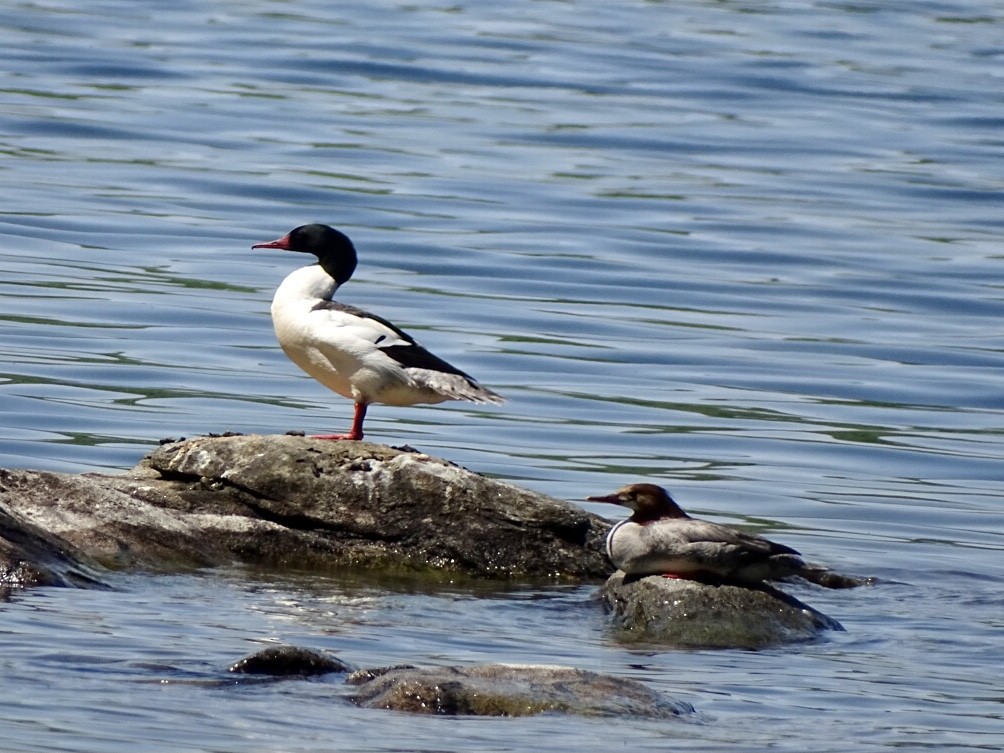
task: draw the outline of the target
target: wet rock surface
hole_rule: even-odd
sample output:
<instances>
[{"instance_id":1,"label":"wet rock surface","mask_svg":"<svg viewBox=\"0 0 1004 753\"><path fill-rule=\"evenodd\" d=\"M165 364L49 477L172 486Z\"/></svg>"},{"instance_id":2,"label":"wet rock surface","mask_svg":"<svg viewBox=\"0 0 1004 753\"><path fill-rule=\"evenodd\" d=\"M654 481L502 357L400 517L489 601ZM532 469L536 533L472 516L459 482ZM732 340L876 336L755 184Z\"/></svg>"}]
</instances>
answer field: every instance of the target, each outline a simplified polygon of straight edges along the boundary
<instances>
[{"instance_id":1,"label":"wet rock surface","mask_svg":"<svg viewBox=\"0 0 1004 753\"><path fill-rule=\"evenodd\" d=\"M815 639L825 630L844 630L838 622L769 584L758 589L732 585L714 585L695 581L654 576L632 579L618 571L601 587L600 596L611 614L619 638L628 642L634 641L693 648L731 648L756 649Z\"/></svg>"},{"instance_id":2,"label":"wet rock surface","mask_svg":"<svg viewBox=\"0 0 1004 753\"><path fill-rule=\"evenodd\" d=\"M352 701L364 707L434 715L523 716L549 712L597 716L621 716L672 717L694 711L690 703L668 700L636 681L566 667L491 664L465 667L441 667L433 668L395 667L378 670L365 670L349 675L347 683L358 686Z\"/></svg>"},{"instance_id":3,"label":"wet rock surface","mask_svg":"<svg viewBox=\"0 0 1004 753\"><path fill-rule=\"evenodd\" d=\"M0 575L7 574L7 584L87 585L71 574L93 562L112 568L172 569L241 563L264 566L320 569L340 567L456 573L478 578L600 579L610 571L602 549L609 523L568 503L481 476L435 457L367 442L338 442L289 435L205 437L161 446L129 472L117 475L3 471L0 480Z\"/></svg>"},{"instance_id":4,"label":"wet rock surface","mask_svg":"<svg viewBox=\"0 0 1004 753\"><path fill-rule=\"evenodd\" d=\"M349 666L335 657L323 652L294 646L283 645L266 648L242 658L227 668L229 673L248 675L262 675L274 677L305 677L352 671Z\"/></svg>"},{"instance_id":5,"label":"wet rock surface","mask_svg":"<svg viewBox=\"0 0 1004 753\"><path fill-rule=\"evenodd\" d=\"M226 684L258 683L350 672L343 679L349 701L361 707L430 715L459 716L526 716L544 713L564 713L591 716L635 716L665 718L693 712L693 707L687 702L669 700L637 681L559 666L492 664L459 667L447 666L420 668L409 664L352 671L348 664L328 653L289 645L270 647L246 656L228 667L228 673L247 677Z\"/></svg>"}]
</instances>

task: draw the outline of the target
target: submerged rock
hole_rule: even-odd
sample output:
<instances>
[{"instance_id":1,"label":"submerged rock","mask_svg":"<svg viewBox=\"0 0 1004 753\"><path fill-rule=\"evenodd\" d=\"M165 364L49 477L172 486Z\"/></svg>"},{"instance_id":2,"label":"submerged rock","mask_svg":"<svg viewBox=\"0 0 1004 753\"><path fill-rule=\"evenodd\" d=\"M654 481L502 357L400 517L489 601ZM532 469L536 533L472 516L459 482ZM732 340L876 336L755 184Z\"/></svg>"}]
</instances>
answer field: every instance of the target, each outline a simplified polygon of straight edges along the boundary
<instances>
[{"instance_id":1,"label":"submerged rock","mask_svg":"<svg viewBox=\"0 0 1004 753\"><path fill-rule=\"evenodd\" d=\"M653 576L631 579L618 571L607 580L600 592L601 598L612 613L614 622L621 638L627 641L647 642L694 648L730 648L757 649L816 638L824 630L844 630L838 622L774 587L764 584L762 588L710 584L689 580Z\"/></svg>"},{"instance_id":2,"label":"submerged rock","mask_svg":"<svg viewBox=\"0 0 1004 753\"><path fill-rule=\"evenodd\" d=\"M442 667L420 668L409 665L358 670L345 677L345 684L352 689L348 699L362 707L435 715L523 716L550 712L597 716L612 715L621 716L670 717L694 711L689 703L669 700L637 681L559 666L490 664L464 667ZM229 673L252 676L238 682L268 682L275 678L296 678L351 671L347 664L329 654L289 645L271 647L242 658L227 669Z\"/></svg>"},{"instance_id":3,"label":"submerged rock","mask_svg":"<svg viewBox=\"0 0 1004 753\"><path fill-rule=\"evenodd\" d=\"M668 700L639 682L566 667L491 664L466 667L417 668L413 667L394 667L381 670L365 670L350 675L346 682L360 687L353 697L354 702L365 707L435 715L522 716L550 712L571 713L590 716L626 716L669 717L694 711L690 703Z\"/></svg>"},{"instance_id":4,"label":"submerged rock","mask_svg":"<svg viewBox=\"0 0 1004 753\"><path fill-rule=\"evenodd\" d=\"M264 566L321 569L345 568L420 571L481 578L598 579L610 572L602 548L609 523L575 506L479 475L440 459L367 442L327 441L303 437L250 435L202 438L163 445L128 473L75 475L29 471L3 471L0 486L0 574L9 573L8 582L84 585L67 575L91 561L118 568L171 569L241 563Z\"/></svg>"},{"instance_id":5,"label":"submerged rock","mask_svg":"<svg viewBox=\"0 0 1004 753\"><path fill-rule=\"evenodd\" d=\"M262 675L277 677L304 677L352 671L350 667L340 660L328 654L313 650L294 646L285 645L266 648L242 658L228 668L229 672L237 674Z\"/></svg>"}]
</instances>

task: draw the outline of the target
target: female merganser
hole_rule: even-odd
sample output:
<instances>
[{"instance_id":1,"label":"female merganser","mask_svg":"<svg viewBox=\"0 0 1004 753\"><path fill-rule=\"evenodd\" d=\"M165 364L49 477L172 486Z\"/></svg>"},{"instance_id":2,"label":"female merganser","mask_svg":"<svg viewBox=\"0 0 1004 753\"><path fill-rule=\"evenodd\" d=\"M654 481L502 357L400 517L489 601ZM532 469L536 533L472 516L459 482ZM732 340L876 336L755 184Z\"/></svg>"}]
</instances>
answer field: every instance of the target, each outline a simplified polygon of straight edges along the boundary
<instances>
[{"instance_id":1,"label":"female merganser","mask_svg":"<svg viewBox=\"0 0 1004 753\"><path fill-rule=\"evenodd\" d=\"M297 227L278 240L257 244L251 248L271 248L314 254L319 263L298 269L287 276L276 291L271 306L271 314L277 338L286 355L302 369L328 388L356 402L351 430L345 435L323 435L318 438L362 440L363 422L368 405L375 402L397 406L460 400L482 403L502 403L504 398L478 384L473 378L426 350L410 336L390 322L355 307L333 301L333 294L353 275L357 262L355 247L346 235L326 225L313 224Z\"/></svg>"},{"instance_id":2,"label":"female merganser","mask_svg":"<svg viewBox=\"0 0 1004 753\"><path fill-rule=\"evenodd\" d=\"M589 500L623 505L633 511L631 517L616 524L609 533L606 542L607 554L614 565L629 576L660 575L742 585L757 586L768 580L779 580L795 576L833 588L848 587L861 584L854 579L836 574L824 567L806 563L796 550L754 534L745 533L724 525L693 518L683 511L662 487L648 483L627 485L611 495L588 497Z\"/></svg>"}]
</instances>

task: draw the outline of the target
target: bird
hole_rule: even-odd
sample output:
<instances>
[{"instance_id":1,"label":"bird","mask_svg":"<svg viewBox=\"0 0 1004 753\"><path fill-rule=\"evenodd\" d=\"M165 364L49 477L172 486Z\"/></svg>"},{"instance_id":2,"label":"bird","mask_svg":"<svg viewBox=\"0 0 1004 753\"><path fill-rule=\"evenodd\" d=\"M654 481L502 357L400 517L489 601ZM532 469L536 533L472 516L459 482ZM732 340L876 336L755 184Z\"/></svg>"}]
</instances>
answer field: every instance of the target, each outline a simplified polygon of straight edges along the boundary
<instances>
[{"instance_id":1,"label":"bird","mask_svg":"<svg viewBox=\"0 0 1004 753\"><path fill-rule=\"evenodd\" d=\"M606 538L606 553L615 567L634 578L654 575L754 587L760 587L767 581L783 580L796 576L829 588L843 588L861 585L864 581L836 573L822 566L805 562L798 551L755 534L746 533L725 525L690 517L673 499L663 487L649 483L634 483L605 496L589 496L587 500L621 505L633 511L631 517L614 525Z\"/></svg>"},{"instance_id":2,"label":"bird","mask_svg":"<svg viewBox=\"0 0 1004 753\"><path fill-rule=\"evenodd\" d=\"M275 334L282 349L295 364L327 388L354 401L354 415L350 430L344 434L317 435L322 439L363 440L363 422L370 403L402 406L456 400L493 404L505 402L500 395L482 386L472 377L425 349L411 336L387 320L357 307L332 300L337 290L350 279L357 265L357 251L348 236L326 224L300 225L278 239L253 245L251 249L277 249L315 255L318 262L292 271L277 288L270 308Z\"/></svg>"}]
</instances>

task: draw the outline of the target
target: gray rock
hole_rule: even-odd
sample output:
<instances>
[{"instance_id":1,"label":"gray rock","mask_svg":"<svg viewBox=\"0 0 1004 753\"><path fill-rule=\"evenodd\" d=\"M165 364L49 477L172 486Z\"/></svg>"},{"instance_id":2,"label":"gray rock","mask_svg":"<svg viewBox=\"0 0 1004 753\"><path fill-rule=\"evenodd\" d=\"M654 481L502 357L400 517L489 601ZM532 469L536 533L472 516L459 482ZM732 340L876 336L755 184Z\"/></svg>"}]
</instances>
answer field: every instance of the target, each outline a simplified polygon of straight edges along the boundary
<instances>
[{"instance_id":1,"label":"gray rock","mask_svg":"<svg viewBox=\"0 0 1004 753\"><path fill-rule=\"evenodd\" d=\"M523 716L549 712L571 713L589 716L623 716L670 717L694 711L690 703L667 700L639 682L566 667L492 664L466 667L415 668L403 667L360 671L349 676L347 683L360 686L352 700L360 706L434 715Z\"/></svg>"},{"instance_id":2,"label":"gray rock","mask_svg":"<svg viewBox=\"0 0 1004 753\"><path fill-rule=\"evenodd\" d=\"M67 574L93 560L107 567L169 570L240 562L270 567L375 569L463 575L480 578L599 579L610 571L602 549L609 523L568 503L481 476L437 458L371 443L327 441L302 437L253 435L202 438L161 446L129 473L75 475L29 471L3 471L0 480L0 576L8 572L8 582L74 584Z\"/></svg>"},{"instance_id":3,"label":"gray rock","mask_svg":"<svg viewBox=\"0 0 1004 753\"><path fill-rule=\"evenodd\" d=\"M98 566L90 558L67 542L35 525L27 518L0 505L0 587L65 586L97 587L101 586ZM17 494L25 479L16 473L0 470L0 499ZM33 486L29 478L28 487Z\"/></svg>"},{"instance_id":4,"label":"gray rock","mask_svg":"<svg viewBox=\"0 0 1004 753\"><path fill-rule=\"evenodd\" d=\"M612 614L618 637L627 642L643 642L684 647L757 649L817 638L822 630L844 630L838 622L768 584L758 588L729 585L714 585L688 580L650 576L626 581L624 573L618 571L601 587L600 596Z\"/></svg>"}]
</instances>

